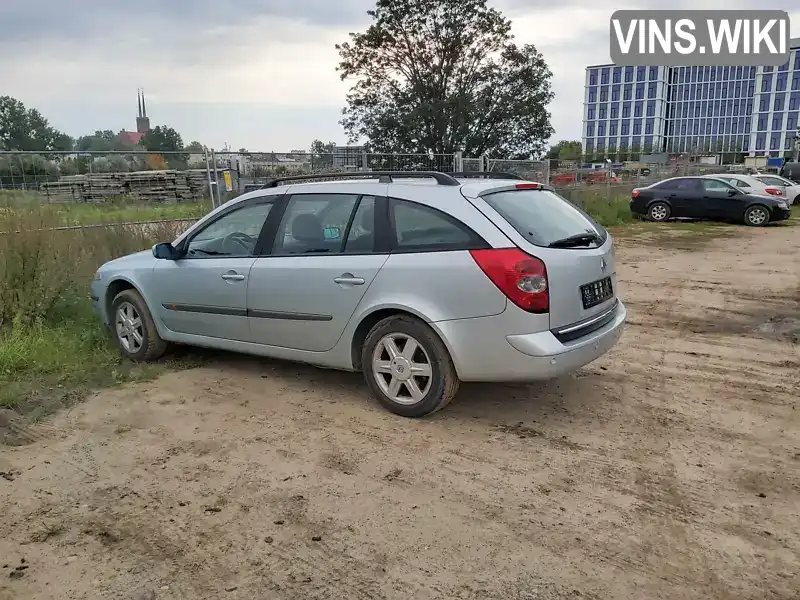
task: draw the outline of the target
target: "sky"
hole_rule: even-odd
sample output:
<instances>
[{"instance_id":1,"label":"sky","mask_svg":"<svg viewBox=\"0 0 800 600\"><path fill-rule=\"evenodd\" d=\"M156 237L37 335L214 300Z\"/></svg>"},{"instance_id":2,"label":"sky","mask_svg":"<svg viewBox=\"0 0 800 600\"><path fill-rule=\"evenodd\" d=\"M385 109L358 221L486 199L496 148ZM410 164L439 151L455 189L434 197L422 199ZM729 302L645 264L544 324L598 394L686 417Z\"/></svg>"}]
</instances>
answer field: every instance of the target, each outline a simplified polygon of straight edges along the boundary
<instances>
[{"instance_id":1,"label":"sky","mask_svg":"<svg viewBox=\"0 0 800 600\"><path fill-rule=\"evenodd\" d=\"M55 127L75 137L100 129L135 130L136 89L144 88L151 125L170 125L180 132L186 143L196 140L218 150L225 146L266 152L308 148L315 138L346 144L346 137L339 121L349 83L340 81L335 69L339 58L333 45L347 40L349 31L363 31L371 22L366 13L375 0L175 0L27 0L0 4L0 95L10 95L41 111ZM554 100L549 108L555 133L551 141L580 138L585 66L609 62L609 19L614 10L654 8L695 9L753 9L765 7L754 0L648 0L610 5L586 0L488 0L512 20L516 42L535 44L553 71ZM767 7L790 12L792 37L800 37L800 8L795 0L778 0Z\"/></svg>"}]
</instances>

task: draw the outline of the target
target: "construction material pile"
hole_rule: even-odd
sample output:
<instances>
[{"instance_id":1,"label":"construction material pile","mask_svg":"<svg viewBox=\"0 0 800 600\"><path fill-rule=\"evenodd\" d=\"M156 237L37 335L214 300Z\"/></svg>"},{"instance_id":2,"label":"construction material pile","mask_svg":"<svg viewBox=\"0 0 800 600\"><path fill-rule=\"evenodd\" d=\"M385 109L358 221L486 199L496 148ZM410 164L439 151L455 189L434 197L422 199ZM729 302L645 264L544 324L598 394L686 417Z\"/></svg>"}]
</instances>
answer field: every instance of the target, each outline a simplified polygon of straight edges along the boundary
<instances>
[{"instance_id":1,"label":"construction material pile","mask_svg":"<svg viewBox=\"0 0 800 600\"><path fill-rule=\"evenodd\" d=\"M109 173L95 173L79 175L63 176L54 182L49 182L41 184L41 191L53 202L93 202L100 203L123 197L132 201L137 201L159 203L163 202L174 203L195 201L201 199L205 191L194 171L159 170Z\"/></svg>"}]
</instances>

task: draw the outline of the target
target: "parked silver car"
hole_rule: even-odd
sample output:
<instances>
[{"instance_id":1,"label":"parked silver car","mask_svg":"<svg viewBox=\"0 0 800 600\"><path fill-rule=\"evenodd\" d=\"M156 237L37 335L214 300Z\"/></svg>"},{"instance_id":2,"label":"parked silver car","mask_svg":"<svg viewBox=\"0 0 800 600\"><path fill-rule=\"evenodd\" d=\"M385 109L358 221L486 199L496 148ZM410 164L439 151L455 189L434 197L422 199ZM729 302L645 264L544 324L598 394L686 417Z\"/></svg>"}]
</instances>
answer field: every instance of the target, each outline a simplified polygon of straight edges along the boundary
<instances>
[{"instance_id":1,"label":"parked silver car","mask_svg":"<svg viewBox=\"0 0 800 600\"><path fill-rule=\"evenodd\" d=\"M766 185L778 188L783 188L787 203L790 206L796 203L800 202L800 184L794 182L778 175L770 174L756 174L751 177Z\"/></svg>"},{"instance_id":2,"label":"parked silver car","mask_svg":"<svg viewBox=\"0 0 800 600\"><path fill-rule=\"evenodd\" d=\"M437 173L384 173L314 177L331 181L308 183L303 177L278 179L217 208L172 242L104 264L91 285L97 311L113 331L124 356L134 360L158 359L170 342L210 347L309 363L328 368L361 371L379 403L397 414L417 418L442 408L455 396L460 381L523 381L549 379L575 370L605 354L620 339L627 311L618 297L613 240L593 219L542 184L510 179L470 179Z\"/></svg>"}]
</instances>

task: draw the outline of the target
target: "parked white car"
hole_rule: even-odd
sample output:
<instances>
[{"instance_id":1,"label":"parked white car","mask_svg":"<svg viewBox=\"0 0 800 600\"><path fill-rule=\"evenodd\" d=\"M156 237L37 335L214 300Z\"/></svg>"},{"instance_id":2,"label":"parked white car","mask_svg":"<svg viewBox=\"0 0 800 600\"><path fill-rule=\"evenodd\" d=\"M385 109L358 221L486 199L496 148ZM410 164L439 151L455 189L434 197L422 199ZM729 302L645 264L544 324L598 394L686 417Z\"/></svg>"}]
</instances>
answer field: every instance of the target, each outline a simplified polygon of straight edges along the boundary
<instances>
[{"instance_id":1,"label":"parked white car","mask_svg":"<svg viewBox=\"0 0 800 600\"><path fill-rule=\"evenodd\" d=\"M724 174L705 175L704 177L722 180L740 189L746 193L750 194L780 198L786 198L785 189L783 186L771 185L763 182L756 178L756 176L750 175L731 174L723 173Z\"/></svg>"},{"instance_id":2,"label":"parked white car","mask_svg":"<svg viewBox=\"0 0 800 600\"><path fill-rule=\"evenodd\" d=\"M757 174L752 177L769 186L781 187L785 190L787 204L791 205L800 202L800 184L794 182L778 175L772 174Z\"/></svg>"}]
</instances>

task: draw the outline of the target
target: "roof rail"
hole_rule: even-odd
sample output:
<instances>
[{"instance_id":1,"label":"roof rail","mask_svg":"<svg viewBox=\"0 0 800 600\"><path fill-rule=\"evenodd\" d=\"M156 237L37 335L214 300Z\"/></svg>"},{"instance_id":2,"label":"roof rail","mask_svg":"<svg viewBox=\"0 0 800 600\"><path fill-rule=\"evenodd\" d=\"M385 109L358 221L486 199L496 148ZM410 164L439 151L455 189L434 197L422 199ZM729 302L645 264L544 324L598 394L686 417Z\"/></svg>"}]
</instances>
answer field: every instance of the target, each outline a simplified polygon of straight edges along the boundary
<instances>
[{"instance_id":1,"label":"roof rail","mask_svg":"<svg viewBox=\"0 0 800 600\"><path fill-rule=\"evenodd\" d=\"M432 171L367 171L363 172L331 173L325 173L280 177L269 181L260 189L277 188L279 183L323 179L378 179L380 183L390 183L396 178L416 178L427 177L435 179L438 185L455 186L461 185L452 175L440 172Z\"/></svg>"},{"instance_id":2,"label":"roof rail","mask_svg":"<svg viewBox=\"0 0 800 600\"><path fill-rule=\"evenodd\" d=\"M482 171L466 171L462 172L449 173L453 178L481 178L494 179L517 180L522 180L523 178L517 174L500 172Z\"/></svg>"}]
</instances>

